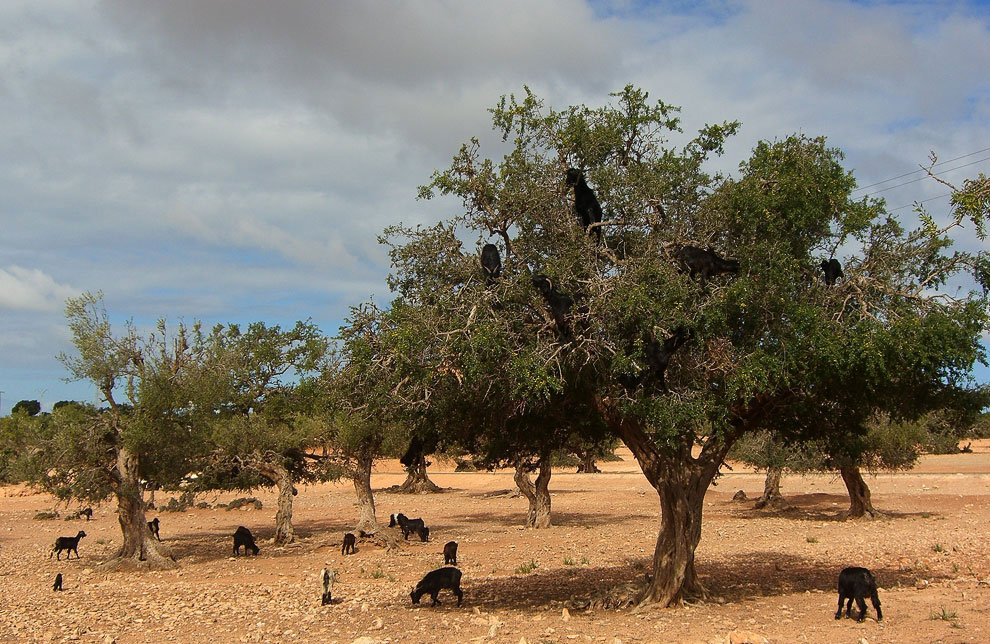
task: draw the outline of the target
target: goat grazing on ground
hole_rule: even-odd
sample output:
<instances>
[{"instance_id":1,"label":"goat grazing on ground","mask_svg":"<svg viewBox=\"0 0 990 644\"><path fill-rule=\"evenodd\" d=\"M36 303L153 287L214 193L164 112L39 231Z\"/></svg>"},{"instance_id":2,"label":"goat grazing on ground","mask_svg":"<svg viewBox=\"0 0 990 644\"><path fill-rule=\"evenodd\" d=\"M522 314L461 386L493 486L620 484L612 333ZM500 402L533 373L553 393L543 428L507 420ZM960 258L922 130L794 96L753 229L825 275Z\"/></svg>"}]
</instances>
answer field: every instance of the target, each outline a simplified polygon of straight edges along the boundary
<instances>
[{"instance_id":1,"label":"goat grazing on ground","mask_svg":"<svg viewBox=\"0 0 990 644\"><path fill-rule=\"evenodd\" d=\"M50 552L50 559L53 554L57 555L57 560L60 560L60 554L62 550L67 550L67 559L70 558L73 551L76 553L77 559L79 558L78 547L79 540L87 535L81 529L75 537L71 537L61 536L57 538Z\"/></svg>"},{"instance_id":2,"label":"goat grazing on ground","mask_svg":"<svg viewBox=\"0 0 990 644\"><path fill-rule=\"evenodd\" d=\"M869 597L876 612L878 621L882 620L881 604L878 595L878 590L874 577L868 569L860 567L848 567L841 571L838 578L838 592L839 596L838 609L835 615L835 619L841 619L844 600L848 600L846 608L846 616L851 618L851 610L854 599L860 611L858 621L864 621L867 608L864 598Z\"/></svg>"},{"instance_id":3,"label":"goat grazing on ground","mask_svg":"<svg viewBox=\"0 0 990 644\"><path fill-rule=\"evenodd\" d=\"M159 531L159 527L160 523L158 517L157 517L151 521L147 522L148 527L152 535L159 541L161 541Z\"/></svg>"},{"instance_id":4,"label":"goat grazing on ground","mask_svg":"<svg viewBox=\"0 0 990 644\"><path fill-rule=\"evenodd\" d=\"M498 249L495 245L490 243L484 245L481 252L480 260L483 272L486 277L486 284L490 285L499 278L502 268L500 256Z\"/></svg>"},{"instance_id":5,"label":"goat grazing on ground","mask_svg":"<svg viewBox=\"0 0 990 644\"><path fill-rule=\"evenodd\" d=\"M588 231L589 227L602 221L603 213L601 206L594 192L588 185L581 170L574 168L569 168L566 174L566 184L574 188L574 207L577 215L585 231ZM597 238L601 240L601 229L597 226L592 229Z\"/></svg>"},{"instance_id":6,"label":"goat grazing on ground","mask_svg":"<svg viewBox=\"0 0 990 644\"><path fill-rule=\"evenodd\" d=\"M350 554L354 554L355 550L356 536L352 533L346 533L343 538L342 551L342 555Z\"/></svg>"},{"instance_id":7,"label":"goat grazing on ground","mask_svg":"<svg viewBox=\"0 0 990 644\"><path fill-rule=\"evenodd\" d=\"M75 520L80 518L85 517L87 521L91 520L93 514L93 510L88 507L67 516L65 520Z\"/></svg>"},{"instance_id":8,"label":"goat grazing on ground","mask_svg":"<svg viewBox=\"0 0 990 644\"><path fill-rule=\"evenodd\" d=\"M55 577L52 589L54 591L63 591L63 578L61 573L57 573L56 577Z\"/></svg>"},{"instance_id":9,"label":"goat grazing on ground","mask_svg":"<svg viewBox=\"0 0 990 644\"><path fill-rule=\"evenodd\" d=\"M321 605L328 605L332 603L332 593L333 585L337 579L337 575L336 571L325 568L322 569L320 577L322 589L322 594Z\"/></svg>"},{"instance_id":10,"label":"goat grazing on ground","mask_svg":"<svg viewBox=\"0 0 990 644\"><path fill-rule=\"evenodd\" d=\"M400 513L394 513L390 515L390 522L388 527L402 526L404 522L408 520L404 514Z\"/></svg>"},{"instance_id":11,"label":"goat grazing on ground","mask_svg":"<svg viewBox=\"0 0 990 644\"><path fill-rule=\"evenodd\" d=\"M444 561L444 565L457 565L456 559L458 544L454 541L450 541L445 544L443 551Z\"/></svg>"},{"instance_id":12,"label":"goat grazing on ground","mask_svg":"<svg viewBox=\"0 0 990 644\"><path fill-rule=\"evenodd\" d=\"M739 260L725 259L713 251L707 250L695 246L687 245L680 248L675 256L683 271L688 271L692 279L700 275L702 282L715 275L723 273L738 273L740 266Z\"/></svg>"},{"instance_id":13,"label":"goat grazing on ground","mask_svg":"<svg viewBox=\"0 0 990 644\"><path fill-rule=\"evenodd\" d=\"M239 526L236 530L233 536L234 541L233 550L235 556L240 554L239 550L242 545L246 556L248 549L252 550L254 555L259 555L259 549L255 543L252 534L249 529L243 526Z\"/></svg>"},{"instance_id":14,"label":"goat grazing on ground","mask_svg":"<svg viewBox=\"0 0 990 644\"><path fill-rule=\"evenodd\" d=\"M429 528L425 526L425 522L420 518L415 519L407 519L403 522L400 522L400 527L404 539L408 540L409 535L413 533L417 534L423 542L428 542Z\"/></svg>"},{"instance_id":15,"label":"goat grazing on ground","mask_svg":"<svg viewBox=\"0 0 990 644\"><path fill-rule=\"evenodd\" d=\"M450 567L445 567L428 572L410 594L413 604L418 604L420 597L424 594L430 594L434 606L440 604L438 597L439 591L443 589L450 589L458 598L457 606L461 606L463 594L460 588L461 572L458 568Z\"/></svg>"},{"instance_id":16,"label":"goat grazing on ground","mask_svg":"<svg viewBox=\"0 0 990 644\"><path fill-rule=\"evenodd\" d=\"M844 276L840 263L836 258L832 258L821 262L820 266L824 273L824 277L826 285L830 286L834 285L839 278Z\"/></svg>"}]
</instances>

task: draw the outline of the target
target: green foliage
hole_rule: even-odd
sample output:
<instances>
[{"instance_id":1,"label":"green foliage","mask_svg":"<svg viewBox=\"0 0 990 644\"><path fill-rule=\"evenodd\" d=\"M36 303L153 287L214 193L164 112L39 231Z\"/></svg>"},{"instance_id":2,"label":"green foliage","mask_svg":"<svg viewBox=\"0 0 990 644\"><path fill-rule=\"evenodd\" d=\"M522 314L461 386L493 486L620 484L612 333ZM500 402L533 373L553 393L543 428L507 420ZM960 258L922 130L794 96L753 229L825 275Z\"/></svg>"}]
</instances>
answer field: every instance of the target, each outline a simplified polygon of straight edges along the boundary
<instances>
[{"instance_id":1,"label":"green foliage","mask_svg":"<svg viewBox=\"0 0 990 644\"><path fill-rule=\"evenodd\" d=\"M515 573L522 575L528 574L534 571L538 566L538 565L535 561L531 559L531 561L525 564L519 566L515 569Z\"/></svg>"},{"instance_id":2,"label":"green foliage","mask_svg":"<svg viewBox=\"0 0 990 644\"><path fill-rule=\"evenodd\" d=\"M37 416L41 411L41 405L39 401L35 400L21 400L12 407L11 414L24 414L28 416Z\"/></svg>"}]
</instances>

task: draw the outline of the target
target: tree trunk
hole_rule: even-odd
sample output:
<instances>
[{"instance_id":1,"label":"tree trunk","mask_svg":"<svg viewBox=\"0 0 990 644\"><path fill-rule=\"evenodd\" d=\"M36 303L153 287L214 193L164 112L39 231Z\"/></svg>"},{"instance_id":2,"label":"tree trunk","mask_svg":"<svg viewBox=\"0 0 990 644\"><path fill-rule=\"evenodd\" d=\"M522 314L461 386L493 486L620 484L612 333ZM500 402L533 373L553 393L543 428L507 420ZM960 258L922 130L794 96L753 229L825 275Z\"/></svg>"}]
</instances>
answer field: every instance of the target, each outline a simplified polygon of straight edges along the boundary
<instances>
[{"instance_id":1,"label":"tree trunk","mask_svg":"<svg viewBox=\"0 0 990 644\"><path fill-rule=\"evenodd\" d=\"M279 462L258 460L248 465L276 486L278 493L274 543L279 546L294 542L294 528L292 523L293 501L296 491L291 473Z\"/></svg>"},{"instance_id":2,"label":"tree trunk","mask_svg":"<svg viewBox=\"0 0 990 644\"><path fill-rule=\"evenodd\" d=\"M864 517L874 518L880 514L872 505L870 490L862 476L858 466L842 466L840 470L840 474L846 486L850 500L850 506L848 518L859 518Z\"/></svg>"},{"instance_id":3,"label":"tree trunk","mask_svg":"<svg viewBox=\"0 0 990 644\"><path fill-rule=\"evenodd\" d=\"M406 469L407 473L407 478L398 488L397 493L419 494L430 493L438 493L444 491L429 479L427 471L427 461L424 454L420 454L414 464Z\"/></svg>"},{"instance_id":4,"label":"tree trunk","mask_svg":"<svg viewBox=\"0 0 990 644\"><path fill-rule=\"evenodd\" d=\"M762 496L756 503L754 509L761 509L766 508L778 510L788 507L781 494L780 489L780 483L782 478L783 468L779 467L770 467L767 471L764 491Z\"/></svg>"},{"instance_id":5,"label":"tree trunk","mask_svg":"<svg viewBox=\"0 0 990 644\"><path fill-rule=\"evenodd\" d=\"M169 569L177 567L174 557L165 545L155 540L147 525L142 488L138 478L139 458L124 447L118 447L116 467L111 475L111 486L118 502L118 518L122 531L123 543L112 558L102 563L101 568L105 570L132 568Z\"/></svg>"},{"instance_id":6,"label":"tree trunk","mask_svg":"<svg viewBox=\"0 0 990 644\"><path fill-rule=\"evenodd\" d=\"M373 458L370 454L360 454L356 460L356 465L352 475L352 479L357 499L359 511L359 520L355 529L366 534L373 534L377 532L379 527L376 517L375 504L371 486L371 477Z\"/></svg>"},{"instance_id":7,"label":"tree trunk","mask_svg":"<svg viewBox=\"0 0 990 644\"><path fill-rule=\"evenodd\" d=\"M545 457L538 462L539 473L534 484L530 477L533 467L523 461L518 462L515 470L514 479L520 491L527 499L529 505L525 524L527 528L534 528L539 529L551 527L551 499L548 488L551 472L550 459Z\"/></svg>"},{"instance_id":8,"label":"tree trunk","mask_svg":"<svg viewBox=\"0 0 990 644\"><path fill-rule=\"evenodd\" d=\"M599 473L602 471L595 465L595 458L592 452L590 451L578 455L581 461L578 467L577 473Z\"/></svg>"},{"instance_id":9,"label":"tree trunk","mask_svg":"<svg viewBox=\"0 0 990 644\"><path fill-rule=\"evenodd\" d=\"M603 412L613 430L632 452L647 479L658 492L660 503L660 528L653 560L652 573L644 591L634 599L640 609L654 603L664 607L682 604L686 600L704 599L709 595L698 578L695 568L695 552L700 540L705 494L716 474L733 439L728 437L720 441L711 438L697 458L692 456L693 438L690 433L685 433L678 443L667 443L665 450L658 449L656 441L647 432L639 420L622 418L614 409L604 406Z\"/></svg>"}]
</instances>

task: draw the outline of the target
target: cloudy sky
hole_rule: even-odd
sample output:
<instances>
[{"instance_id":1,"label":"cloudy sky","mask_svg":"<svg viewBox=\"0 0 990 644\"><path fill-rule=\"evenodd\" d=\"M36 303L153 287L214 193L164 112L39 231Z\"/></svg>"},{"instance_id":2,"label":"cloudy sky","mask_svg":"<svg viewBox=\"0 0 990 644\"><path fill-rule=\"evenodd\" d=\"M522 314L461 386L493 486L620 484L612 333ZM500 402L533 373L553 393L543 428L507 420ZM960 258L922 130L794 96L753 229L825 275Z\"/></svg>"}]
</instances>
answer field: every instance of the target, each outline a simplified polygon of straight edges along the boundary
<instances>
[{"instance_id":1,"label":"cloudy sky","mask_svg":"<svg viewBox=\"0 0 990 644\"><path fill-rule=\"evenodd\" d=\"M457 209L455 201L416 201L416 191L471 135L491 140L488 106L528 85L551 106L604 103L608 94L631 82L680 107L688 133L707 122L740 119L744 128L728 148L724 168L732 171L757 141L799 133L828 135L864 186L914 172L935 150L947 179L957 181L990 169L990 3L970 1L714 0L707 2L616 0L350 2L243 0L3 0L0 11L0 415L21 399L41 399L46 410L58 399L94 399L91 385L61 381L67 372L54 356L71 348L63 314L65 297L101 289L112 319L145 325L162 316L190 321L288 323L310 317L328 334L335 332L349 306L371 297L387 302L387 260L375 237L388 223L433 223ZM946 189L916 173L870 188L903 214L919 199L936 215L947 211Z\"/></svg>"}]
</instances>

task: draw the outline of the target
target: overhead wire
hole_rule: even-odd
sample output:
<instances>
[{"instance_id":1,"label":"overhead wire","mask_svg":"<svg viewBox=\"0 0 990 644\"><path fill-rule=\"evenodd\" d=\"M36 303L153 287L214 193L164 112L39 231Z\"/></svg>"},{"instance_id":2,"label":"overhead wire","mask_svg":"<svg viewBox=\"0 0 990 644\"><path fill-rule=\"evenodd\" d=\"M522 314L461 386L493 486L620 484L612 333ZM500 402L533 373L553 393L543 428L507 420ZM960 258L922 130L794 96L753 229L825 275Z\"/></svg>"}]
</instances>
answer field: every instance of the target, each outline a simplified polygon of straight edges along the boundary
<instances>
[{"instance_id":1,"label":"overhead wire","mask_svg":"<svg viewBox=\"0 0 990 644\"><path fill-rule=\"evenodd\" d=\"M915 179L881 189L868 194L874 195L901 187L907 185L921 181L929 177L927 175ZM990 155L988 157L941 171L943 173L947 173L973 165L990 160Z\"/></svg>"},{"instance_id":2,"label":"overhead wire","mask_svg":"<svg viewBox=\"0 0 990 644\"><path fill-rule=\"evenodd\" d=\"M874 183L859 187L852 191L854 193L869 189L869 188L909 176L920 172L924 172L925 168L918 168L918 169L908 172ZM939 166L989 151L989 147L953 158L935 163L932 167Z\"/></svg>"}]
</instances>

